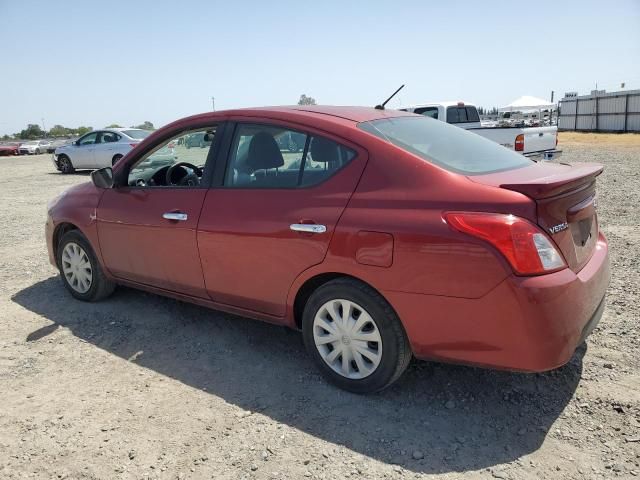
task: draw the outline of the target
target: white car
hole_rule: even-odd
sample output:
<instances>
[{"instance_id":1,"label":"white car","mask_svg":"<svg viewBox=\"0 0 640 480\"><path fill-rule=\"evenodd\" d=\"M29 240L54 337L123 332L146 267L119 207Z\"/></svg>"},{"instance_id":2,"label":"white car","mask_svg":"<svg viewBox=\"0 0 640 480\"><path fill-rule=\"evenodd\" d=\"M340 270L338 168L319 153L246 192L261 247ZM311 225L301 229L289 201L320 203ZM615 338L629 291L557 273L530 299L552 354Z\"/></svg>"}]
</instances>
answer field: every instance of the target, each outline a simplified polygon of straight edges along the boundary
<instances>
[{"instance_id":1,"label":"white car","mask_svg":"<svg viewBox=\"0 0 640 480\"><path fill-rule=\"evenodd\" d=\"M50 142L42 140L33 140L20 144L18 151L20 155L30 155L35 154L46 153L48 147Z\"/></svg>"},{"instance_id":2,"label":"white car","mask_svg":"<svg viewBox=\"0 0 640 480\"><path fill-rule=\"evenodd\" d=\"M56 148L52 160L56 169L63 173L71 173L77 169L97 169L112 166L152 132L133 128L113 128L89 132L74 142Z\"/></svg>"}]
</instances>

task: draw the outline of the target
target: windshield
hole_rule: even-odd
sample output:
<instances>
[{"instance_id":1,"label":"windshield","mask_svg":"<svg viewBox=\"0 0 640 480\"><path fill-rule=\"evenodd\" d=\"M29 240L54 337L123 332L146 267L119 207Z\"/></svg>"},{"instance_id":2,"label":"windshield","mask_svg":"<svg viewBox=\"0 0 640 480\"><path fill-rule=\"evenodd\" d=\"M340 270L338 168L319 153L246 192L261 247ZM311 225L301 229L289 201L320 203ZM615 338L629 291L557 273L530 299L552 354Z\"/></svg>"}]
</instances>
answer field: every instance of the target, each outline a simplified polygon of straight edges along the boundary
<instances>
[{"instance_id":1,"label":"windshield","mask_svg":"<svg viewBox=\"0 0 640 480\"><path fill-rule=\"evenodd\" d=\"M152 133L151 131L143 130L125 130L121 132L123 133L131 138L136 139L143 139L150 135Z\"/></svg>"},{"instance_id":2,"label":"windshield","mask_svg":"<svg viewBox=\"0 0 640 480\"><path fill-rule=\"evenodd\" d=\"M445 169L454 172L469 175L483 174L518 168L531 164L532 161L500 145L486 139L476 134L440 121L422 116L420 117L401 117L377 120L358 124L359 128Z\"/></svg>"}]
</instances>

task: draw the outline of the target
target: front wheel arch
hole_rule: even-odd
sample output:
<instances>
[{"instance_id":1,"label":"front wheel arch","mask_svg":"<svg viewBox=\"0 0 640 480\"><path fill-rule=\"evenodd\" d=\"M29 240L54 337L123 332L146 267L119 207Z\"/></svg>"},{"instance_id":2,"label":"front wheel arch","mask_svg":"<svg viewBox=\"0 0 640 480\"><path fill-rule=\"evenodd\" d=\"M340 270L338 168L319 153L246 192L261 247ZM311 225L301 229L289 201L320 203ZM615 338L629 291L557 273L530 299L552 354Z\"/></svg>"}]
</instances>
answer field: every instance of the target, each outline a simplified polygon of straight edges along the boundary
<instances>
[{"instance_id":1,"label":"front wheel arch","mask_svg":"<svg viewBox=\"0 0 640 480\"><path fill-rule=\"evenodd\" d=\"M52 244L54 249L54 253L57 260L59 244L62 237L68 232L74 230L81 230L77 226L69 222L63 222L56 226L53 233L53 237Z\"/></svg>"}]
</instances>

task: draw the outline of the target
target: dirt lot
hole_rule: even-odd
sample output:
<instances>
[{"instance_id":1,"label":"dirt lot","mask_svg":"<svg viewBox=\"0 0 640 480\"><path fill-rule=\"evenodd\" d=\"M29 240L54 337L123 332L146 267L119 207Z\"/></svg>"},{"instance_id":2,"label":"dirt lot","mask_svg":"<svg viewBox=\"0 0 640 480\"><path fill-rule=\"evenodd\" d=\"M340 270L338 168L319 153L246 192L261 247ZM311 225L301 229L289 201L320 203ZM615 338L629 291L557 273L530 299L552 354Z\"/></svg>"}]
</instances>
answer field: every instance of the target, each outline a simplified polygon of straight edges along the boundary
<instances>
[{"instance_id":1,"label":"dirt lot","mask_svg":"<svg viewBox=\"0 0 640 480\"><path fill-rule=\"evenodd\" d=\"M567 162L600 161L608 167L599 181L600 222L610 241L613 276L606 310L600 326L567 366L550 373L530 375L489 371L466 367L415 362L397 385L381 394L366 397L351 395L325 384L306 357L298 333L127 289L119 289L113 297L97 305L71 300L47 260L43 232L46 201L70 185L89 180L87 174L64 176L55 172L47 156L0 158L0 331L0 479L25 478L195 478L367 478L489 478L512 479L555 478L628 478L640 475L640 335L637 328L640 306L640 136L565 135L560 138Z\"/></svg>"}]
</instances>

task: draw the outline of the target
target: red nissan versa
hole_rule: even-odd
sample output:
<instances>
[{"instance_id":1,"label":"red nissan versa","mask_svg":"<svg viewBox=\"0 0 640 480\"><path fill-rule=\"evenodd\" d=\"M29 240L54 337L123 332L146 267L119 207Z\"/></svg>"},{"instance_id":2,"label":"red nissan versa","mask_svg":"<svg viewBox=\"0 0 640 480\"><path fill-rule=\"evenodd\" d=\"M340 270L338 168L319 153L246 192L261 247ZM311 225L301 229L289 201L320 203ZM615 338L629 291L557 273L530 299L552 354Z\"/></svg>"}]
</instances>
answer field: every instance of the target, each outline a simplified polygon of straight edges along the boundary
<instances>
[{"instance_id":1,"label":"red nissan versa","mask_svg":"<svg viewBox=\"0 0 640 480\"><path fill-rule=\"evenodd\" d=\"M96 301L111 295L117 283L302 330L306 347L325 376L342 388L360 393L382 390L400 377L412 356L522 371L543 371L563 365L600 319L609 278L608 249L596 217L595 184L602 167L594 164L568 165L533 162L477 135L436 120L404 112L358 107L312 107L263 108L206 113L177 121L150 135L113 167L93 172L92 182L73 187L49 204L46 231L50 261L59 269L66 288L79 300ZM292 134L305 145L296 152L280 148ZM186 149L189 137L202 134L208 146ZM168 144L174 144L175 156L161 155Z\"/></svg>"}]
</instances>

